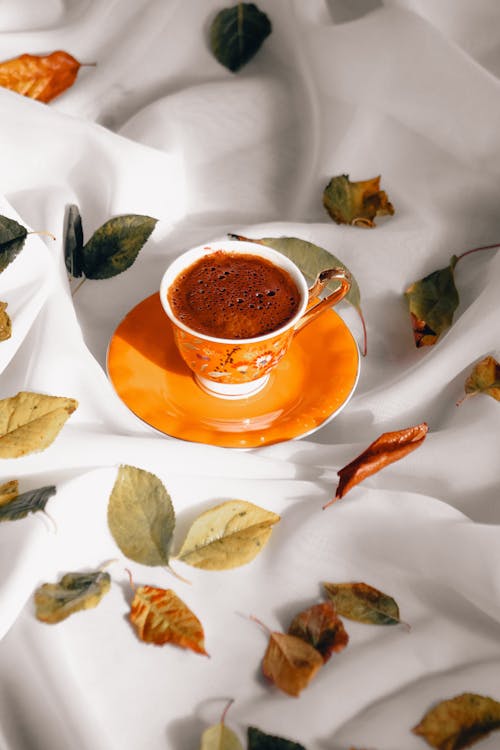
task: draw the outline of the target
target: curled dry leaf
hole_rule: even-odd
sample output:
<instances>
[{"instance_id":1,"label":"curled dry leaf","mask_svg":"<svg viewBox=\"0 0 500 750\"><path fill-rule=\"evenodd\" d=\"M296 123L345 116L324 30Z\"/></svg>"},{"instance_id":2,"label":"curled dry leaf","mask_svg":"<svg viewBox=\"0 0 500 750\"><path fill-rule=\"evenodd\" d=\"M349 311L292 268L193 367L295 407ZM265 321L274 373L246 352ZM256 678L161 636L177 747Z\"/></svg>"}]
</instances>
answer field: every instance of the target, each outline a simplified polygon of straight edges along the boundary
<instances>
[{"instance_id":1,"label":"curled dry leaf","mask_svg":"<svg viewBox=\"0 0 500 750\"><path fill-rule=\"evenodd\" d=\"M221 570L237 567L248 563L263 549L271 534L274 524L281 520L278 515L246 501L238 500L231 500L218 505L201 514L193 523L178 555L178 559L193 566L209 570Z\"/></svg>"},{"instance_id":2,"label":"curled dry leaf","mask_svg":"<svg viewBox=\"0 0 500 750\"><path fill-rule=\"evenodd\" d=\"M457 750L471 746L494 730L500 728L500 703L494 699L473 693L464 693L451 699L440 702L426 714L418 725L412 729L414 733L424 738L430 746L439 750Z\"/></svg>"},{"instance_id":3,"label":"curled dry leaf","mask_svg":"<svg viewBox=\"0 0 500 750\"><path fill-rule=\"evenodd\" d=\"M232 72L236 72L254 56L272 30L271 24L268 17L255 4L240 2L233 6L222 10L215 16L210 28L210 49L217 60Z\"/></svg>"},{"instance_id":4,"label":"curled dry leaf","mask_svg":"<svg viewBox=\"0 0 500 750\"><path fill-rule=\"evenodd\" d=\"M190 649L201 654L206 654L203 628L199 620L180 598L171 590L147 586L137 587L134 592L134 597L131 604L130 619L136 630L138 636L142 641L159 645L170 643L181 647Z\"/></svg>"},{"instance_id":5,"label":"curled dry leaf","mask_svg":"<svg viewBox=\"0 0 500 750\"><path fill-rule=\"evenodd\" d=\"M0 216L0 272L2 272L15 258L22 249L24 245L27 234L27 229L14 220L4 216Z\"/></svg>"},{"instance_id":6,"label":"curled dry leaf","mask_svg":"<svg viewBox=\"0 0 500 750\"><path fill-rule=\"evenodd\" d=\"M348 175L340 175L332 178L323 192L323 204L332 219L339 224L348 224L370 228L375 226L374 217L394 214L394 209L385 192L380 189L380 176L363 181L351 182Z\"/></svg>"},{"instance_id":7,"label":"curled dry leaf","mask_svg":"<svg viewBox=\"0 0 500 750\"><path fill-rule=\"evenodd\" d=\"M354 583L323 583L325 591L333 603L338 614L352 620L368 624L387 625L394 625L400 623L399 608L395 600L391 597L366 583L358 582Z\"/></svg>"},{"instance_id":8,"label":"curled dry leaf","mask_svg":"<svg viewBox=\"0 0 500 750\"><path fill-rule=\"evenodd\" d=\"M8 303L0 301L0 341L6 340L10 338L12 334L12 325L11 320L6 310Z\"/></svg>"},{"instance_id":9,"label":"curled dry leaf","mask_svg":"<svg viewBox=\"0 0 500 750\"><path fill-rule=\"evenodd\" d=\"M19 484L18 480L11 480L0 486L0 507L7 504L16 497L18 496L19 492Z\"/></svg>"},{"instance_id":10,"label":"curled dry leaf","mask_svg":"<svg viewBox=\"0 0 500 750\"><path fill-rule=\"evenodd\" d=\"M52 624L60 622L76 612L96 607L104 596L110 589L111 580L108 572L98 571L83 573L70 572L65 574L58 583L54 584L45 583L36 590L34 595L36 611L36 617L41 621Z\"/></svg>"},{"instance_id":11,"label":"curled dry leaf","mask_svg":"<svg viewBox=\"0 0 500 750\"><path fill-rule=\"evenodd\" d=\"M378 438L362 453L350 463L338 471L339 481L335 496L323 507L326 508L343 497L348 491L368 477L376 473L385 467L402 458L420 446L424 440L429 428L425 422L418 425L392 432L384 433Z\"/></svg>"},{"instance_id":12,"label":"curled dry leaf","mask_svg":"<svg viewBox=\"0 0 500 750\"><path fill-rule=\"evenodd\" d=\"M67 89L74 83L81 64L71 55L64 51L56 51L46 56L40 55L23 54L17 57L0 63L0 85L25 96L47 103Z\"/></svg>"},{"instance_id":13,"label":"curled dry leaf","mask_svg":"<svg viewBox=\"0 0 500 750\"><path fill-rule=\"evenodd\" d=\"M500 402L500 364L493 356L488 356L477 363L465 383L465 398L482 393L490 396Z\"/></svg>"},{"instance_id":14,"label":"curled dry leaf","mask_svg":"<svg viewBox=\"0 0 500 750\"><path fill-rule=\"evenodd\" d=\"M75 278L81 277L83 272L82 265L83 231L81 218L78 206L72 204L67 207L65 219L64 238L64 253L65 263L68 273Z\"/></svg>"},{"instance_id":15,"label":"curled dry leaf","mask_svg":"<svg viewBox=\"0 0 500 750\"><path fill-rule=\"evenodd\" d=\"M291 635L278 632L271 632L268 646L263 660L262 667L264 675L280 689L291 696L298 696L302 690L306 687L324 663L321 654L312 646L301 638Z\"/></svg>"},{"instance_id":16,"label":"curled dry leaf","mask_svg":"<svg viewBox=\"0 0 500 750\"><path fill-rule=\"evenodd\" d=\"M14 489L14 485L18 483L14 479L14 482L10 482L3 486L0 490L3 490L0 500L0 522L7 521L19 520L26 517L29 513L33 513L44 510L48 501L56 492L56 486L45 486L34 490L30 490L20 494L13 495Z\"/></svg>"},{"instance_id":17,"label":"curled dry leaf","mask_svg":"<svg viewBox=\"0 0 500 750\"><path fill-rule=\"evenodd\" d=\"M248 739L248 750L306 750L303 745L294 741L265 733L254 727L248 727L247 733Z\"/></svg>"},{"instance_id":18,"label":"curled dry leaf","mask_svg":"<svg viewBox=\"0 0 500 750\"><path fill-rule=\"evenodd\" d=\"M175 513L169 494L159 478L150 472L127 465L121 465L108 502L108 525L118 547L129 558L146 566L168 565L170 548L175 525Z\"/></svg>"},{"instance_id":19,"label":"curled dry leaf","mask_svg":"<svg viewBox=\"0 0 500 750\"><path fill-rule=\"evenodd\" d=\"M321 655L325 663L329 660L332 653L341 651L347 646L349 638L341 620L340 620L331 601L315 605L296 615L289 626L288 633L304 640L316 649Z\"/></svg>"},{"instance_id":20,"label":"curled dry leaf","mask_svg":"<svg viewBox=\"0 0 500 750\"><path fill-rule=\"evenodd\" d=\"M41 451L48 447L56 437L70 415L74 412L78 405L77 401L71 398L52 396L30 392L20 392L15 396L0 400L0 458L16 458L37 451Z\"/></svg>"},{"instance_id":21,"label":"curled dry leaf","mask_svg":"<svg viewBox=\"0 0 500 750\"><path fill-rule=\"evenodd\" d=\"M73 264L82 271L88 279L106 279L117 275L128 269L135 261L140 251L154 230L157 219L147 216L130 214L115 217L107 221L97 230L83 247L76 245L73 254Z\"/></svg>"},{"instance_id":22,"label":"curled dry leaf","mask_svg":"<svg viewBox=\"0 0 500 750\"><path fill-rule=\"evenodd\" d=\"M421 347L435 344L440 335L452 325L453 315L459 304L459 297L454 278L454 271L458 258L453 256L448 266L438 270L415 282L408 287L405 294L410 313L416 346Z\"/></svg>"}]
</instances>

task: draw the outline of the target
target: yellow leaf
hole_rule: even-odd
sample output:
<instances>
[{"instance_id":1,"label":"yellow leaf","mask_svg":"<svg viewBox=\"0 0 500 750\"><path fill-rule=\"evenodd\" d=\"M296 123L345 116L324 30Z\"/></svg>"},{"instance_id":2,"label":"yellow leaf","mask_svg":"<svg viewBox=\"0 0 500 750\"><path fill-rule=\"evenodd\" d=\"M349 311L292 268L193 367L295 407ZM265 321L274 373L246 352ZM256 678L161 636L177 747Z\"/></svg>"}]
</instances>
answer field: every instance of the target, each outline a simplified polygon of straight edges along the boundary
<instances>
[{"instance_id":1,"label":"yellow leaf","mask_svg":"<svg viewBox=\"0 0 500 750\"><path fill-rule=\"evenodd\" d=\"M430 746L439 750L457 750L468 747L488 735L491 731L500 728L500 703L491 698L471 693L464 693L451 699L440 702L426 714L418 725L412 729L414 733L424 738Z\"/></svg>"},{"instance_id":2,"label":"yellow leaf","mask_svg":"<svg viewBox=\"0 0 500 750\"><path fill-rule=\"evenodd\" d=\"M221 722L205 730L202 735L200 750L243 750L241 743L235 733Z\"/></svg>"},{"instance_id":3,"label":"yellow leaf","mask_svg":"<svg viewBox=\"0 0 500 750\"><path fill-rule=\"evenodd\" d=\"M7 306L8 306L6 302L0 302L0 341L6 340L10 338L12 334L12 325L11 320L6 310Z\"/></svg>"},{"instance_id":4,"label":"yellow leaf","mask_svg":"<svg viewBox=\"0 0 500 750\"><path fill-rule=\"evenodd\" d=\"M20 392L15 396L0 400L0 458L16 458L37 451L42 451L52 443L68 418L78 406L78 402L71 398L52 396L29 392Z\"/></svg>"},{"instance_id":5,"label":"yellow leaf","mask_svg":"<svg viewBox=\"0 0 500 750\"><path fill-rule=\"evenodd\" d=\"M6 505L13 499L18 496L19 492L18 493L19 484L18 480L12 480L0 486L0 506Z\"/></svg>"},{"instance_id":6,"label":"yellow leaf","mask_svg":"<svg viewBox=\"0 0 500 750\"><path fill-rule=\"evenodd\" d=\"M488 356L477 363L465 383L465 390L467 397L481 393L488 395L495 399L496 401L500 401L500 365L493 356Z\"/></svg>"},{"instance_id":7,"label":"yellow leaf","mask_svg":"<svg viewBox=\"0 0 500 750\"><path fill-rule=\"evenodd\" d=\"M246 501L238 500L231 500L218 505L201 514L193 523L178 555L178 559L190 565L208 570L221 570L241 566L251 561L262 549L268 540L274 525L281 519L278 515Z\"/></svg>"},{"instance_id":8,"label":"yellow leaf","mask_svg":"<svg viewBox=\"0 0 500 750\"><path fill-rule=\"evenodd\" d=\"M57 584L46 583L39 587L35 592L36 617L41 621L52 624L60 622L76 612L82 610L96 607L104 596L110 589L111 578L107 572L99 571L84 573L66 573Z\"/></svg>"}]
</instances>

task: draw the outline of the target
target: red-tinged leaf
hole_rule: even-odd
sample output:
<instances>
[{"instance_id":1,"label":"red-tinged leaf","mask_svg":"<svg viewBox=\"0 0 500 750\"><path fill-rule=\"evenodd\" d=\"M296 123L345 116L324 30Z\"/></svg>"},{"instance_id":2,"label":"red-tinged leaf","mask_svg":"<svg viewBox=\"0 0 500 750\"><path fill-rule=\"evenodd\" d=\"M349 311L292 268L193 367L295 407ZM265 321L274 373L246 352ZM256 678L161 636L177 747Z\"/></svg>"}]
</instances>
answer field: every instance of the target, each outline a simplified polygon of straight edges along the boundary
<instances>
[{"instance_id":1,"label":"red-tinged leaf","mask_svg":"<svg viewBox=\"0 0 500 750\"><path fill-rule=\"evenodd\" d=\"M326 664L333 652L339 652L347 646L349 637L331 601L314 605L295 616L290 625L288 633L302 639L318 650Z\"/></svg>"},{"instance_id":2,"label":"red-tinged leaf","mask_svg":"<svg viewBox=\"0 0 500 750\"><path fill-rule=\"evenodd\" d=\"M146 642L161 645L169 643L192 650L201 654L206 654L204 643L204 633L202 625L195 615L173 591L144 585L136 588L131 606L130 619L136 630L139 638Z\"/></svg>"},{"instance_id":3,"label":"red-tinged leaf","mask_svg":"<svg viewBox=\"0 0 500 750\"><path fill-rule=\"evenodd\" d=\"M284 692L295 697L306 687L324 663L321 654L313 647L302 639L292 635L272 631L262 665L263 674L280 689Z\"/></svg>"},{"instance_id":4,"label":"red-tinged leaf","mask_svg":"<svg viewBox=\"0 0 500 750\"><path fill-rule=\"evenodd\" d=\"M69 88L74 82L81 64L71 55L64 51L56 51L46 56L39 55L23 54L18 57L0 63L0 85L25 96L47 103Z\"/></svg>"},{"instance_id":5,"label":"red-tinged leaf","mask_svg":"<svg viewBox=\"0 0 500 750\"><path fill-rule=\"evenodd\" d=\"M342 498L348 491L368 477L376 473L385 467L407 455L421 445L428 431L428 426L425 422L418 425L392 432L384 433L378 438L361 454L338 472L339 482L334 498L327 503L324 508L328 507L337 500Z\"/></svg>"},{"instance_id":6,"label":"red-tinged leaf","mask_svg":"<svg viewBox=\"0 0 500 750\"><path fill-rule=\"evenodd\" d=\"M470 693L465 693L448 700L442 701L432 708L412 730L416 734L424 738L430 746L439 750L459 750L471 746L494 730L500 728L500 703L492 698Z\"/></svg>"}]
</instances>

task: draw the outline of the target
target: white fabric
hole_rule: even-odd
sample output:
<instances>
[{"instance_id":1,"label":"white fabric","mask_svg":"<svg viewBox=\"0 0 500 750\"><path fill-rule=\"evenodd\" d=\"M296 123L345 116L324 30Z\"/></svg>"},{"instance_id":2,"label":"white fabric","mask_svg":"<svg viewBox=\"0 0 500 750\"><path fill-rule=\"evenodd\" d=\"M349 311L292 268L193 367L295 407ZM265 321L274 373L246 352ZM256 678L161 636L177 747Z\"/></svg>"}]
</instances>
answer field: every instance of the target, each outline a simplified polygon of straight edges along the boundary
<instances>
[{"instance_id":1,"label":"white fabric","mask_svg":"<svg viewBox=\"0 0 500 750\"><path fill-rule=\"evenodd\" d=\"M227 698L235 699L227 720L243 740L248 725L302 742L308 749L366 747L382 750L418 750L424 743L409 731L434 702L470 690L500 699L500 507L499 502L500 408L484 395L455 407L472 364L487 354L499 355L500 255L490 250L461 261L456 273L461 299L453 327L434 348L416 350L402 293L409 283L446 264L453 253L500 241L498 194L500 179L500 7L495 0L329 0L259 0L274 28L257 57L235 76L210 55L206 40L208 21L222 5L214 0L65 0L4 0L0 10L1 57L63 49L96 67L83 67L74 86L47 106L0 89L1 213L56 235L56 241L31 235L18 259L0 276L0 299L8 302L13 321L13 339L0 344L0 398L25 389L78 398L80 405L53 445L42 453L1 463L1 481L19 477L22 490L54 483L58 492L46 507L56 526L38 516L0 526L0 750L129 750L197 747L202 730L218 721ZM349 266L359 281L368 331L368 350L355 396L341 415L309 438L247 452L190 444L160 435L133 417L115 395L104 371L107 344L115 326L134 304L157 289L165 266L179 251L232 231L258 236L297 235L331 249ZM196 514L223 498L240 497L282 514L266 549L248 567L214 574L177 565L193 585L122 558L106 527L106 502L120 462L154 471L170 491L178 516L177 543ZM366 581L395 597L411 630L345 623L351 640L296 701L264 683L259 671L267 637L245 616L256 615L272 629L285 629L296 611L319 600L322 581ZM158 217L157 228L132 268L112 280L85 283L72 300L62 255L62 224L66 204L79 204L86 238L110 216L130 212ZM139 643L126 619L130 594L126 565L136 581L174 589L204 622L209 659L168 646L161 649ZM52 627L35 621L32 595L35 587L68 571L88 569L114 558L112 591L97 608ZM358 180L379 174L397 213L369 230L334 225L321 207L321 193L329 177L342 172ZM326 512L320 508L335 492L338 471L382 432L428 421L431 432L418 450L369 479ZM360 341L360 323L351 309L338 309ZM498 747L498 734L481 744L482 749Z\"/></svg>"}]
</instances>

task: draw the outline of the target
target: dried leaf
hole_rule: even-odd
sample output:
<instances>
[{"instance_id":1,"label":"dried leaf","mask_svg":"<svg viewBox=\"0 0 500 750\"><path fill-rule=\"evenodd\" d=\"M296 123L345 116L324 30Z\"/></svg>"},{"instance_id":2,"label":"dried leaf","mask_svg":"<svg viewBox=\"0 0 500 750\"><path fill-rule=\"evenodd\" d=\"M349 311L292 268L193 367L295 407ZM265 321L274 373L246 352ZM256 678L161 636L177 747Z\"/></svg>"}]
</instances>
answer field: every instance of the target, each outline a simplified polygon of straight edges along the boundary
<instances>
[{"instance_id":1,"label":"dried leaf","mask_svg":"<svg viewBox=\"0 0 500 750\"><path fill-rule=\"evenodd\" d=\"M338 614L352 620L364 623L382 625L394 625L400 623L398 603L391 597L366 583L323 583L327 594L332 601Z\"/></svg>"},{"instance_id":2,"label":"dried leaf","mask_svg":"<svg viewBox=\"0 0 500 750\"><path fill-rule=\"evenodd\" d=\"M12 480L7 482L0 486L0 507L7 504L13 499L18 496L19 492L18 493L19 484L18 480Z\"/></svg>"},{"instance_id":3,"label":"dried leaf","mask_svg":"<svg viewBox=\"0 0 500 750\"><path fill-rule=\"evenodd\" d=\"M201 741L200 750L243 750L243 747L235 733L221 722L206 729L202 734Z\"/></svg>"},{"instance_id":4,"label":"dried leaf","mask_svg":"<svg viewBox=\"0 0 500 750\"><path fill-rule=\"evenodd\" d=\"M248 739L248 750L306 750L302 744L283 738L267 734L254 727L248 727L247 733Z\"/></svg>"},{"instance_id":5,"label":"dried leaf","mask_svg":"<svg viewBox=\"0 0 500 750\"><path fill-rule=\"evenodd\" d=\"M195 615L173 591L149 586L141 586L135 590L133 600L131 604L130 619L136 630L139 638L143 641L160 645L170 643L184 648L188 648L200 654L206 654L204 643L204 634L202 625Z\"/></svg>"},{"instance_id":6,"label":"dried leaf","mask_svg":"<svg viewBox=\"0 0 500 750\"><path fill-rule=\"evenodd\" d=\"M477 363L465 383L465 392L468 397L481 393L488 395L495 399L496 401L500 401L500 365L493 356L488 356Z\"/></svg>"},{"instance_id":7,"label":"dried leaf","mask_svg":"<svg viewBox=\"0 0 500 750\"><path fill-rule=\"evenodd\" d=\"M81 277L83 272L82 265L83 233L81 217L77 206L73 204L67 207L64 235L64 251L65 263L68 273L75 278Z\"/></svg>"},{"instance_id":8,"label":"dried leaf","mask_svg":"<svg viewBox=\"0 0 500 750\"><path fill-rule=\"evenodd\" d=\"M440 335L452 325L453 315L459 304L459 296L454 279L454 273L457 257L453 255L449 266L438 270L415 282L409 286L405 293L411 317L415 343L418 348L429 345L434 345Z\"/></svg>"},{"instance_id":9,"label":"dried leaf","mask_svg":"<svg viewBox=\"0 0 500 750\"><path fill-rule=\"evenodd\" d=\"M23 247L27 234L27 229L14 220L4 216L0 216L0 272L2 272L16 257Z\"/></svg>"},{"instance_id":10,"label":"dried leaf","mask_svg":"<svg viewBox=\"0 0 500 750\"><path fill-rule=\"evenodd\" d=\"M375 227L374 218L378 216L394 214L394 209L385 192L380 190L380 176L365 181L351 182L348 175L339 175L330 180L323 193L323 204L332 219L339 224L348 224L366 227Z\"/></svg>"},{"instance_id":11,"label":"dried leaf","mask_svg":"<svg viewBox=\"0 0 500 750\"><path fill-rule=\"evenodd\" d=\"M296 264L310 283L314 282L321 271L335 267L339 267L345 270L351 279L351 287L345 298L357 311L362 322L364 338L364 351L366 355L366 333L363 315L361 308L359 285L351 272L343 262L330 252L319 246L301 239L293 237L270 237L258 239L253 239L239 235L229 234L229 238L265 245L283 254ZM324 288L329 291L335 291L339 285L339 281L331 280Z\"/></svg>"},{"instance_id":12,"label":"dried leaf","mask_svg":"<svg viewBox=\"0 0 500 750\"><path fill-rule=\"evenodd\" d=\"M193 566L209 570L222 570L237 567L248 563L263 549L271 534L274 524L281 520L278 515L246 501L238 500L231 500L218 505L201 514L193 523L178 555L178 559Z\"/></svg>"},{"instance_id":13,"label":"dried leaf","mask_svg":"<svg viewBox=\"0 0 500 750\"><path fill-rule=\"evenodd\" d=\"M263 674L280 689L289 695L296 696L306 687L324 663L321 654L307 642L293 635L276 632L272 632L262 665Z\"/></svg>"},{"instance_id":14,"label":"dried leaf","mask_svg":"<svg viewBox=\"0 0 500 750\"><path fill-rule=\"evenodd\" d=\"M332 652L339 652L347 646L349 638L347 633L331 602L326 602L315 605L296 615L289 626L288 633L304 640L316 649L321 655L325 663L329 660Z\"/></svg>"},{"instance_id":15,"label":"dried leaf","mask_svg":"<svg viewBox=\"0 0 500 750\"><path fill-rule=\"evenodd\" d=\"M78 402L74 399L22 391L15 396L0 400L0 458L16 458L37 451L42 451L52 443L68 418L78 406Z\"/></svg>"},{"instance_id":16,"label":"dried leaf","mask_svg":"<svg viewBox=\"0 0 500 750\"><path fill-rule=\"evenodd\" d=\"M94 572L84 573L71 572L66 574L55 584L46 583L39 587L35 592L36 617L41 621L52 624L60 622L76 612L96 607L104 596L110 589L111 580L109 573L99 570Z\"/></svg>"},{"instance_id":17,"label":"dried leaf","mask_svg":"<svg viewBox=\"0 0 500 750\"><path fill-rule=\"evenodd\" d=\"M210 28L210 49L217 60L231 71L235 72L245 65L257 52L266 38L271 34L272 27L268 17L255 4L240 2L233 6L222 10L215 16Z\"/></svg>"},{"instance_id":18,"label":"dried leaf","mask_svg":"<svg viewBox=\"0 0 500 750\"><path fill-rule=\"evenodd\" d=\"M6 310L8 303L0 301L0 341L6 340L10 338L12 334L12 325L11 320Z\"/></svg>"},{"instance_id":19,"label":"dried leaf","mask_svg":"<svg viewBox=\"0 0 500 750\"><path fill-rule=\"evenodd\" d=\"M5 500L5 494L0 502L0 522L18 520L24 518L30 513L34 513L38 511L43 511L48 501L56 492L56 486L45 486L34 490L30 490L20 494L15 494L13 498L9 500ZM12 482L2 487L7 488Z\"/></svg>"},{"instance_id":20,"label":"dried leaf","mask_svg":"<svg viewBox=\"0 0 500 750\"><path fill-rule=\"evenodd\" d=\"M110 530L120 550L129 558L142 564L154 566L168 564L170 550L175 524L175 512L169 495L159 478L150 472L127 465L121 465L108 502L108 522Z\"/></svg>"},{"instance_id":21,"label":"dried leaf","mask_svg":"<svg viewBox=\"0 0 500 750\"><path fill-rule=\"evenodd\" d=\"M56 51L46 56L40 55L23 54L18 57L0 63L0 85L28 97L44 102L49 102L71 86L74 82L81 64L69 54L63 51Z\"/></svg>"},{"instance_id":22,"label":"dried leaf","mask_svg":"<svg viewBox=\"0 0 500 750\"><path fill-rule=\"evenodd\" d=\"M351 462L338 471L339 481L335 497L326 504L325 508L344 496L353 487L392 463L402 458L420 446L424 440L429 428L425 422L418 425L392 432L384 433L371 444L367 449Z\"/></svg>"},{"instance_id":23,"label":"dried leaf","mask_svg":"<svg viewBox=\"0 0 500 750\"><path fill-rule=\"evenodd\" d=\"M465 693L451 699L443 701L438 704L426 714L418 725L412 729L414 733L424 738L430 746L442 750L457 750L471 746L494 730L500 728L500 703L491 698L471 693Z\"/></svg>"},{"instance_id":24,"label":"dried leaf","mask_svg":"<svg viewBox=\"0 0 500 750\"><path fill-rule=\"evenodd\" d=\"M128 269L135 261L139 252L154 230L157 220L148 216L130 214L115 217L106 222L97 230L83 247L81 251L80 267L88 279L107 279L119 274Z\"/></svg>"}]
</instances>

